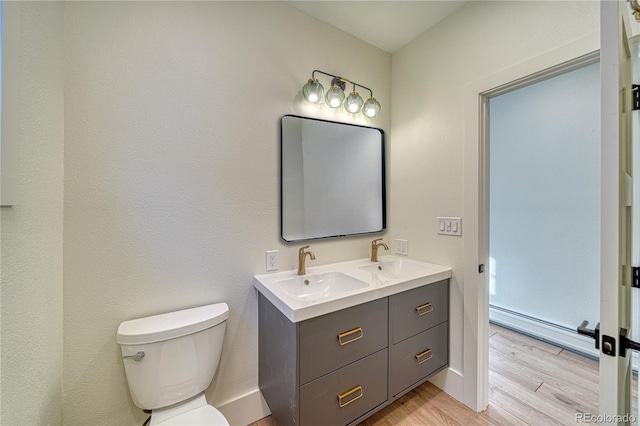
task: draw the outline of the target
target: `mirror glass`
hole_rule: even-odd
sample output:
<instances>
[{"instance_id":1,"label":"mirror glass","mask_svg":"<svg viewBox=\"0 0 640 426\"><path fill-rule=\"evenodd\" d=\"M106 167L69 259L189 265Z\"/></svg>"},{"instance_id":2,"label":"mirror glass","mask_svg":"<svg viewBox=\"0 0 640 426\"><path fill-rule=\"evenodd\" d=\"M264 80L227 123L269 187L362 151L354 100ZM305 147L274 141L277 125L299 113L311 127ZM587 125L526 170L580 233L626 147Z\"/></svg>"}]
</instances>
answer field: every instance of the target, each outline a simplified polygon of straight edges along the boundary
<instances>
[{"instance_id":1,"label":"mirror glass","mask_svg":"<svg viewBox=\"0 0 640 426\"><path fill-rule=\"evenodd\" d=\"M290 115L284 115L281 120L281 235L286 242L378 232L385 230L384 132L380 129Z\"/></svg>"}]
</instances>

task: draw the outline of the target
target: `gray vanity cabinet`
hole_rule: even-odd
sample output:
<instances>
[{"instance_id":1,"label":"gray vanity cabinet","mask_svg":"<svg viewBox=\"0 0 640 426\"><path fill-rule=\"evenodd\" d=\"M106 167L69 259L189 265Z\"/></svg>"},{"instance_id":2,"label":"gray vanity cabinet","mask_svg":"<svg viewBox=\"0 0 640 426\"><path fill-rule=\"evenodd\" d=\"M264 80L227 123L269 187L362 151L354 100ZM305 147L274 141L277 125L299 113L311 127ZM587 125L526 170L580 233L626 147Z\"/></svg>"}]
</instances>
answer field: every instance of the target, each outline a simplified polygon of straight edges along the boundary
<instances>
[{"instance_id":1,"label":"gray vanity cabinet","mask_svg":"<svg viewBox=\"0 0 640 426\"><path fill-rule=\"evenodd\" d=\"M336 370L388 346L388 307L386 297L329 314L307 320L299 323L299 342L300 360L299 381L301 385L321 376Z\"/></svg>"},{"instance_id":2,"label":"gray vanity cabinet","mask_svg":"<svg viewBox=\"0 0 640 426\"><path fill-rule=\"evenodd\" d=\"M449 293L448 286L448 281L441 281L436 283L420 287L390 296L390 307L392 318L392 342L395 344L439 324L448 320L449 305L448 300Z\"/></svg>"},{"instance_id":3,"label":"gray vanity cabinet","mask_svg":"<svg viewBox=\"0 0 640 426\"><path fill-rule=\"evenodd\" d=\"M362 415L383 404L388 400L386 371L388 363L387 348L377 352L307 384L300 387L300 425L311 426L346 425L361 417Z\"/></svg>"},{"instance_id":4,"label":"gray vanity cabinet","mask_svg":"<svg viewBox=\"0 0 640 426\"><path fill-rule=\"evenodd\" d=\"M391 351L391 364L390 385L391 395L394 399L410 390L425 379L448 364L448 324L445 322L392 346Z\"/></svg>"},{"instance_id":5,"label":"gray vanity cabinet","mask_svg":"<svg viewBox=\"0 0 640 426\"><path fill-rule=\"evenodd\" d=\"M259 386L277 425L314 426L356 424L448 365L448 279L391 296L375 300L297 323L291 322L264 296L259 292Z\"/></svg>"},{"instance_id":6,"label":"gray vanity cabinet","mask_svg":"<svg viewBox=\"0 0 640 426\"><path fill-rule=\"evenodd\" d=\"M448 279L394 295L389 297L391 324L390 371L390 394L392 398L396 398L421 383L428 377L444 368L448 365L449 331L448 323L449 301Z\"/></svg>"}]
</instances>

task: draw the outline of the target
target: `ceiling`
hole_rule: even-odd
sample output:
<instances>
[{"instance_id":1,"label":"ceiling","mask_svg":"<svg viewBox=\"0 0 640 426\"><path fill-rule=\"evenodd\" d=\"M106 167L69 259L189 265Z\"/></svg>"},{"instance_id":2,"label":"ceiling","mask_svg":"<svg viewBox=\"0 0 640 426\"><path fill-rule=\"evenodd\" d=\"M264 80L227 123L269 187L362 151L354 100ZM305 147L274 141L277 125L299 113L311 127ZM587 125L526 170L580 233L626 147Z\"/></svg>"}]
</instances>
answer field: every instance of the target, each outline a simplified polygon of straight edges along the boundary
<instances>
[{"instance_id":1,"label":"ceiling","mask_svg":"<svg viewBox=\"0 0 640 426\"><path fill-rule=\"evenodd\" d=\"M389 53L395 52L466 3L466 1L455 0L441 1L420 0L406 1L402 0L358 1L345 1L286 1L291 5L327 23Z\"/></svg>"}]
</instances>

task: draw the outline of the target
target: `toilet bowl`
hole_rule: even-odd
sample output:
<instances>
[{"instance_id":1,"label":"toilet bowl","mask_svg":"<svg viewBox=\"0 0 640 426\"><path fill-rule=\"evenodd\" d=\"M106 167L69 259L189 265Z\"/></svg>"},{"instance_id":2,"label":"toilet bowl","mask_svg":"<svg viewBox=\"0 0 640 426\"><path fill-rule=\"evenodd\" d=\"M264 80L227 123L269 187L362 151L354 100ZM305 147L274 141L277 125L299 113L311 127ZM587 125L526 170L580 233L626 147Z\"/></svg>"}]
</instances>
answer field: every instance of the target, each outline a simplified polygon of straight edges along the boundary
<instances>
[{"instance_id":1,"label":"toilet bowl","mask_svg":"<svg viewBox=\"0 0 640 426\"><path fill-rule=\"evenodd\" d=\"M150 425L174 426L183 425L215 425L226 426L230 424L217 409L207 403L204 392L212 381L219 364L229 310L226 302L122 322L117 330L117 341L121 347L126 376L132 398L136 406L151 411Z\"/></svg>"},{"instance_id":2,"label":"toilet bowl","mask_svg":"<svg viewBox=\"0 0 640 426\"><path fill-rule=\"evenodd\" d=\"M152 415L150 425L169 426L205 426L209 425L228 426L229 424L225 417L214 407L208 404L203 393L201 393L189 401L179 404L175 407L171 407L152 411Z\"/></svg>"}]
</instances>

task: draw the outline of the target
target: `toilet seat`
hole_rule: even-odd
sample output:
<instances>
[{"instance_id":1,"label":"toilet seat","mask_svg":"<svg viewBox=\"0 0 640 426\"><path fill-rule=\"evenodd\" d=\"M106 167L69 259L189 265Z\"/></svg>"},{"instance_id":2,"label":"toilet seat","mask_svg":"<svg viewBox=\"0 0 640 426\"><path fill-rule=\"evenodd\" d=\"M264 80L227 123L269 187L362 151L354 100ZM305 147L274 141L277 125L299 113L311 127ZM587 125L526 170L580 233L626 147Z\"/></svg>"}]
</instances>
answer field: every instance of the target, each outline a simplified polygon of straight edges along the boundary
<instances>
[{"instance_id":1,"label":"toilet seat","mask_svg":"<svg viewBox=\"0 0 640 426\"><path fill-rule=\"evenodd\" d=\"M158 423L159 426L229 426L229 424L225 417L217 409L210 405L206 405Z\"/></svg>"}]
</instances>

